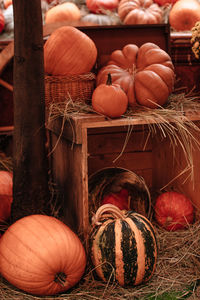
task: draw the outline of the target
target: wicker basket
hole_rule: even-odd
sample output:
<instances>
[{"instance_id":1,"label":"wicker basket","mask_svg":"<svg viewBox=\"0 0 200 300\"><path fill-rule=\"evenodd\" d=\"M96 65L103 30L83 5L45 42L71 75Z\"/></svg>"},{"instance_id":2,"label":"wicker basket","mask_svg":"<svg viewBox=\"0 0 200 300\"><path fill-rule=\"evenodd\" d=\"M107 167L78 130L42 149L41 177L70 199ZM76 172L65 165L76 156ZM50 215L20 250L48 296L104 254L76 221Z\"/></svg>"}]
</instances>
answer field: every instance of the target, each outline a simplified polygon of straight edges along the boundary
<instances>
[{"instance_id":1,"label":"wicker basket","mask_svg":"<svg viewBox=\"0 0 200 300\"><path fill-rule=\"evenodd\" d=\"M151 198L149 190L143 178L131 171L123 168L104 168L89 176L89 201L90 219L92 215L98 208L101 204L103 197L111 192L116 192L123 188L127 189L129 193L130 198L130 209L145 216L149 219L151 212Z\"/></svg>"},{"instance_id":2,"label":"wicker basket","mask_svg":"<svg viewBox=\"0 0 200 300\"><path fill-rule=\"evenodd\" d=\"M90 72L85 74L79 75L59 76L55 76L45 75L45 100L47 107L52 103L64 102L70 100L77 101L90 102L94 88L95 88L96 78L95 74Z\"/></svg>"}]
</instances>

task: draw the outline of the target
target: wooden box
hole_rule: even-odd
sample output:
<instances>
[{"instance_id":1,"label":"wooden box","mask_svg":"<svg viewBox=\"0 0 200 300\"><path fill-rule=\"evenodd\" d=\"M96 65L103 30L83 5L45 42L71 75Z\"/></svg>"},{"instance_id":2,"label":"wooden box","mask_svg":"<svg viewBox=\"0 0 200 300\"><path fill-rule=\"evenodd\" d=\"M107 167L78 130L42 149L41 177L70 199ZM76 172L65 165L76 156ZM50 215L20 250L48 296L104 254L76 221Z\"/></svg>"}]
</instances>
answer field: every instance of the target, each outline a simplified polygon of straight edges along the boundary
<instances>
[{"instance_id":1,"label":"wooden box","mask_svg":"<svg viewBox=\"0 0 200 300\"><path fill-rule=\"evenodd\" d=\"M90 224L89 220L90 208L90 204L88 200L88 178L95 172L106 167L120 167L128 169L143 177L148 187L152 194L157 193L166 186L169 188L174 188L190 197L193 202L198 209L200 208L200 203L198 195L200 191L200 179L198 173L200 166L200 160L199 149L194 147L193 159L194 177L192 180L189 176L190 170L184 171L187 166L181 146L177 144L172 147L172 142L167 136L163 137L159 129L153 137L150 133L149 124L143 118L122 118L114 120L107 120L106 118L92 114L81 114L70 118L62 127L62 120L57 119L48 124L49 132L49 140L51 153L50 158L53 180L57 185L56 187L60 193L62 204L64 221L72 228L81 235L87 236ZM200 114L195 114L189 118L196 121L200 118Z\"/></svg>"}]
</instances>

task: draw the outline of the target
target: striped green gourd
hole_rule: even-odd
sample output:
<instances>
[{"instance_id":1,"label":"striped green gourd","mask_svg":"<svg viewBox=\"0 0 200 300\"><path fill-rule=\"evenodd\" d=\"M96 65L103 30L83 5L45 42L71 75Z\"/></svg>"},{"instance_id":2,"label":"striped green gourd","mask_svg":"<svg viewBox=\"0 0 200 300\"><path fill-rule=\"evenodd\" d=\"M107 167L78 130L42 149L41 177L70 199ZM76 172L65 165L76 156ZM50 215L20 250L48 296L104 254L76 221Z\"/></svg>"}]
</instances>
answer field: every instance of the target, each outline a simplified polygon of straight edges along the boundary
<instances>
[{"instance_id":1,"label":"striped green gourd","mask_svg":"<svg viewBox=\"0 0 200 300\"><path fill-rule=\"evenodd\" d=\"M90 250L91 260L94 266L95 271L99 278L106 282L112 279L116 280L121 286L125 286L136 285L147 282L152 276L156 267L158 249L154 229L150 221L142 215L131 211L122 211L112 204L105 204L98 209L92 220L93 227L90 236Z\"/></svg>"}]
</instances>

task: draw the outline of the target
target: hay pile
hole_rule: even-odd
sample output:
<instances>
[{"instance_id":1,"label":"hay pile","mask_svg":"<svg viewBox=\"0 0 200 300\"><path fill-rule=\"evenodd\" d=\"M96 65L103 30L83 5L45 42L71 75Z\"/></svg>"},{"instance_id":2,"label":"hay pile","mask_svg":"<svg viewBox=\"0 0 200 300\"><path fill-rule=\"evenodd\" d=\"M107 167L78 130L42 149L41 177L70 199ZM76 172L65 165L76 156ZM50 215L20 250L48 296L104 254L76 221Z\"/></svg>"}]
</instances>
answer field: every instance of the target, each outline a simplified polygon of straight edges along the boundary
<instances>
[{"instance_id":1,"label":"hay pile","mask_svg":"<svg viewBox=\"0 0 200 300\"><path fill-rule=\"evenodd\" d=\"M119 286L115 283L105 283L95 280L93 270L88 269L85 276L75 288L63 294L53 297L37 297L26 294L14 288L2 278L0 280L0 299L5 300L32 300L36 299L77 300L86 300L108 299L112 300L129 299L136 299L140 300L145 299L183 299L190 296L190 299L200 299L200 291L198 290L198 286L200 279L200 224L199 222L192 225L187 229L183 231L173 232L168 232L155 226L159 249L157 267L152 279L146 284L134 287L124 288Z\"/></svg>"}]
</instances>

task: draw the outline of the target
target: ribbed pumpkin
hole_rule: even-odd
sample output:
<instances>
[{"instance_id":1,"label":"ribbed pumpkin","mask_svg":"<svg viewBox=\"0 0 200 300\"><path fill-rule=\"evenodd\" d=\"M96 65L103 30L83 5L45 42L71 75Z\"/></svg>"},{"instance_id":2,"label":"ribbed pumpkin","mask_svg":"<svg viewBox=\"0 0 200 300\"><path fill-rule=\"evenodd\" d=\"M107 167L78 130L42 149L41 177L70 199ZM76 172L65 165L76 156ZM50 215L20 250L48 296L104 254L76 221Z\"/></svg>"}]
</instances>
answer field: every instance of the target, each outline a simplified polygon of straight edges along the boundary
<instances>
[{"instance_id":1,"label":"ribbed pumpkin","mask_svg":"<svg viewBox=\"0 0 200 300\"><path fill-rule=\"evenodd\" d=\"M162 49L154 43L145 43L140 48L133 44L128 44L121 50L115 50L110 56L109 60L106 65L100 69L97 75L97 85L101 84L106 82L108 73L111 73L113 84L119 84L126 93L128 97L130 105L139 104L151 108L155 108L159 106L163 106L167 101L173 89L175 76L173 63L169 55Z\"/></svg>"},{"instance_id":2,"label":"ribbed pumpkin","mask_svg":"<svg viewBox=\"0 0 200 300\"><path fill-rule=\"evenodd\" d=\"M157 24L162 22L163 14L163 12L161 8L152 0L131 0L133 1L125 0L121 0L118 6L118 13L121 20L124 24Z\"/></svg>"},{"instance_id":3,"label":"ribbed pumpkin","mask_svg":"<svg viewBox=\"0 0 200 300\"><path fill-rule=\"evenodd\" d=\"M46 74L55 75L80 75L91 71L96 61L97 55L97 49L95 44L91 38L77 28L70 26L63 26L53 31L53 32L50 36L46 42L44 46L44 66Z\"/></svg>"},{"instance_id":4,"label":"ribbed pumpkin","mask_svg":"<svg viewBox=\"0 0 200 300\"><path fill-rule=\"evenodd\" d=\"M80 10L76 4L68 2L65 2L54 6L47 11L45 15L45 22L46 24L59 22L74 21L78 20L82 17L81 16Z\"/></svg>"},{"instance_id":5,"label":"ribbed pumpkin","mask_svg":"<svg viewBox=\"0 0 200 300\"><path fill-rule=\"evenodd\" d=\"M132 211L122 211L114 205L110 204L106 204L101 206L100 206L93 218L93 228L90 237L90 247L91 259L97 274L104 282L108 282L111 278L114 279L122 286L136 285L147 282L152 276L156 268L157 256L157 246L156 239L153 227L149 220L143 216Z\"/></svg>"},{"instance_id":6,"label":"ribbed pumpkin","mask_svg":"<svg viewBox=\"0 0 200 300\"><path fill-rule=\"evenodd\" d=\"M66 225L54 217L43 215L30 215L18 220L7 229L0 240L0 272L5 279L18 288L34 295L53 295L67 290L74 286L81 278L84 272L86 264L86 257L84 248L77 235Z\"/></svg>"}]
</instances>

